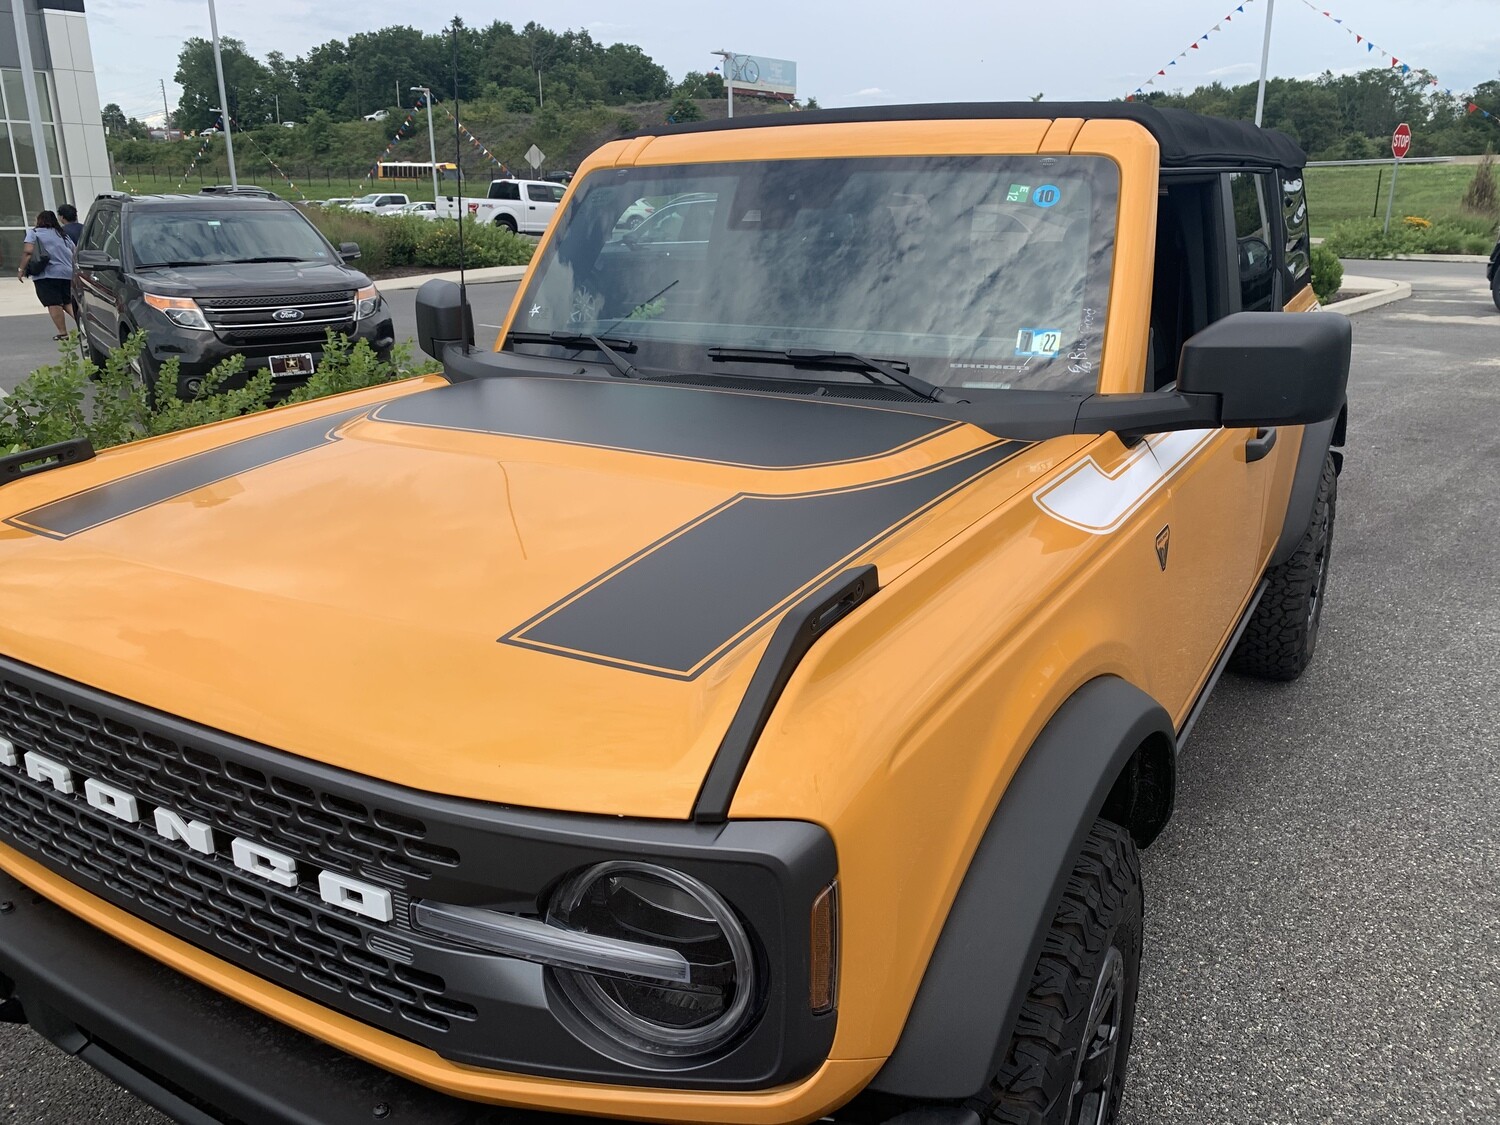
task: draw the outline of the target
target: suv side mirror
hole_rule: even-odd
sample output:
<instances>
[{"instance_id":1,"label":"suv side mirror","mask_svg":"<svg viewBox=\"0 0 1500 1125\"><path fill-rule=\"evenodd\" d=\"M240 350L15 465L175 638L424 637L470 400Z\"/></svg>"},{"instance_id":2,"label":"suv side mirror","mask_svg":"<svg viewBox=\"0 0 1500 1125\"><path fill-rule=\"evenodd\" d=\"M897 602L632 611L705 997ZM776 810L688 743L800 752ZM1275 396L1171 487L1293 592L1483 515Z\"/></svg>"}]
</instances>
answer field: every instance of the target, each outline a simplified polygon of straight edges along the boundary
<instances>
[{"instance_id":1,"label":"suv side mirror","mask_svg":"<svg viewBox=\"0 0 1500 1125\"><path fill-rule=\"evenodd\" d=\"M117 270L121 268L120 260L111 257L102 250L78 250L75 255L75 265L79 268L98 270Z\"/></svg>"},{"instance_id":2,"label":"suv side mirror","mask_svg":"<svg viewBox=\"0 0 1500 1125\"><path fill-rule=\"evenodd\" d=\"M1350 320L1336 313L1240 312L1221 319L1189 339L1183 347L1176 388L1183 395L1214 395L1219 401L1219 424L1227 428L1268 427L1317 423L1335 417L1345 401L1351 350Z\"/></svg>"},{"instance_id":3,"label":"suv side mirror","mask_svg":"<svg viewBox=\"0 0 1500 1125\"><path fill-rule=\"evenodd\" d=\"M359 259L362 253L358 244L354 242L345 242L340 245L339 250L340 259L346 262L353 261Z\"/></svg>"},{"instance_id":4,"label":"suv side mirror","mask_svg":"<svg viewBox=\"0 0 1500 1125\"><path fill-rule=\"evenodd\" d=\"M455 282L431 278L418 289L416 300L416 316L419 346L424 353L442 362L446 348L453 345L473 346L474 338L472 311L462 300L462 292Z\"/></svg>"}]
</instances>

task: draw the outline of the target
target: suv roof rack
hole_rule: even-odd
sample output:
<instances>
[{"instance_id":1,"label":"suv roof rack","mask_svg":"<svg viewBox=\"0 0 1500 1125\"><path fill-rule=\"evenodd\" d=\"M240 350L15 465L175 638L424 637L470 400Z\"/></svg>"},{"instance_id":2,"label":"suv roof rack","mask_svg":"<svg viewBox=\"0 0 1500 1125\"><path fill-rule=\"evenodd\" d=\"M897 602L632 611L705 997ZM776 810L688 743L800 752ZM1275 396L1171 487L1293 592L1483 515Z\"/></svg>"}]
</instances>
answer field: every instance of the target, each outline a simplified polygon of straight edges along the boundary
<instances>
[{"instance_id":1,"label":"suv roof rack","mask_svg":"<svg viewBox=\"0 0 1500 1125\"><path fill-rule=\"evenodd\" d=\"M200 194L244 195L275 200L282 198L268 189L253 186L219 185L207 185L200 188Z\"/></svg>"}]
</instances>

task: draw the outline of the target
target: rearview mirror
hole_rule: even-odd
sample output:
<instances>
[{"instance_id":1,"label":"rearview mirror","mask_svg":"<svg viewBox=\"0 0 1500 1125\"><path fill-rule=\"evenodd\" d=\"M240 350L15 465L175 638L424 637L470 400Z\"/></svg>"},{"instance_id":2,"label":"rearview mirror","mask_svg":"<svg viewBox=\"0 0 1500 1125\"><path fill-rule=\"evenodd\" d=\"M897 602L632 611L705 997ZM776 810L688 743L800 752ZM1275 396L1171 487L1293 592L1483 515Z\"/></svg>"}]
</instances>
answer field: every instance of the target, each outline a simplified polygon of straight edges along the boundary
<instances>
[{"instance_id":1,"label":"rearview mirror","mask_svg":"<svg viewBox=\"0 0 1500 1125\"><path fill-rule=\"evenodd\" d=\"M455 282L431 278L418 289L416 300L416 316L419 346L424 353L437 360L443 360L446 348L453 345L472 346L474 338L472 312L462 299L462 292Z\"/></svg>"},{"instance_id":2,"label":"rearview mirror","mask_svg":"<svg viewBox=\"0 0 1500 1125\"><path fill-rule=\"evenodd\" d=\"M357 260L361 257L362 253L358 244L354 242L345 242L340 245L339 250L339 254L341 259L346 262Z\"/></svg>"},{"instance_id":3,"label":"rearview mirror","mask_svg":"<svg viewBox=\"0 0 1500 1125\"><path fill-rule=\"evenodd\" d=\"M1345 400L1351 350L1351 330L1348 318L1335 313L1240 312L1221 319L1189 339L1183 347L1176 388L1183 395L1214 395L1219 399L1219 424L1227 428L1268 427L1317 423L1336 416Z\"/></svg>"}]
</instances>

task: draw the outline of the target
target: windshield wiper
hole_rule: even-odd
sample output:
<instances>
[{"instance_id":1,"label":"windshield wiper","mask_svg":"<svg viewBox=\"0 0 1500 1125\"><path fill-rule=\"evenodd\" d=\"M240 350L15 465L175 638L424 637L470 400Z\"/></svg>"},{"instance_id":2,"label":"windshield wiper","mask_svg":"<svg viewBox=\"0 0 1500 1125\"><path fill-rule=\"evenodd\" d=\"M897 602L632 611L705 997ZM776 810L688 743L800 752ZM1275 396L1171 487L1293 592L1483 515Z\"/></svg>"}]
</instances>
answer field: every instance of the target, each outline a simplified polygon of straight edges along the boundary
<instances>
[{"instance_id":1,"label":"windshield wiper","mask_svg":"<svg viewBox=\"0 0 1500 1125\"><path fill-rule=\"evenodd\" d=\"M902 369L891 362L875 359L850 351L803 348L774 349L730 347L712 347L707 351L710 358L717 361L735 360L768 363L785 363L801 366L829 366L857 370L876 382L875 375L879 375L923 398L934 402L953 401L942 389Z\"/></svg>"},{"instance_id":2,"label":"windshield wiper","mask_svg":"<svg viewBox=\"0 0 1500 1125\"><path fill-rule=\"evenodd\" d=\"M639 370L621 355L618 351L634 351L637 344L627 339L602 337L590 334L559 332L513 332L508 335L511 340L522 343L544 343L576 348L591 347L603 354L622 378L639 378Z\"/></svg>"},{"instance_id":3,"label":"windshield wiper","mask_svg":"<svg viewBox=\"0 0 1500 1125\"><path fill-rule=\"evenodd\" d=\"M292 263L311 260L303 257L295 256L258 256L235 259L222 260L222 264L248 264L271 263Z\"/></svg>"},{"instance_id":4,"label":"windshield wiper","mask_svg":"<svg viewBox=\"0 0 1500 1125\"><path fill-rule=\"evenodd\" d=\"M220 264L219 262L210 262L198 260L176 260L174 261L141 263L135 268L142 269L198 267Z\"/></svg>"}]
</instances>

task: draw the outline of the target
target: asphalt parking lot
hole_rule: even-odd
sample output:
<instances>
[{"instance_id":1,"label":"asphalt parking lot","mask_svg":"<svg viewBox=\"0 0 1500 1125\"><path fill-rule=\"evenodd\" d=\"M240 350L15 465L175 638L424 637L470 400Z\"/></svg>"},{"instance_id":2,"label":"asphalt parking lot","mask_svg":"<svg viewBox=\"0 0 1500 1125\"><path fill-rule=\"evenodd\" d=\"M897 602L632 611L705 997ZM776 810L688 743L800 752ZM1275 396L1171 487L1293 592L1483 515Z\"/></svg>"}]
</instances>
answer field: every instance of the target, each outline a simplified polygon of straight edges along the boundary
<instances>
[{"instance_id":1,"label":"asphalt parking lot","mask_svg":"<svg viewBox=\"0 0 1500 1125\"><path fill-rule=\"evenodd\" d=\"M1349 272L1410 280L1414 297L1356 317L1347 468L1341 480L1332 577L1317 660L1296 685L1268 685L1225 676L1184 753L1175 821L1145 859L1147 934L1141 999L1123 1122L1127 1125L1281 1125L1293 1122L1490 1125L1500 1120L1500 1054L1494 1049L1495 1013L1500 1010L1500 667L1500 486L1500 321L1476 264L1361 263ZM22 1027L0 1027L0 1121L42 1125L88 1122L157 1125L165 1120ZM497 325L509 295L495 285L476 295L476 321Z\"/></svg>"}]
</instances>

